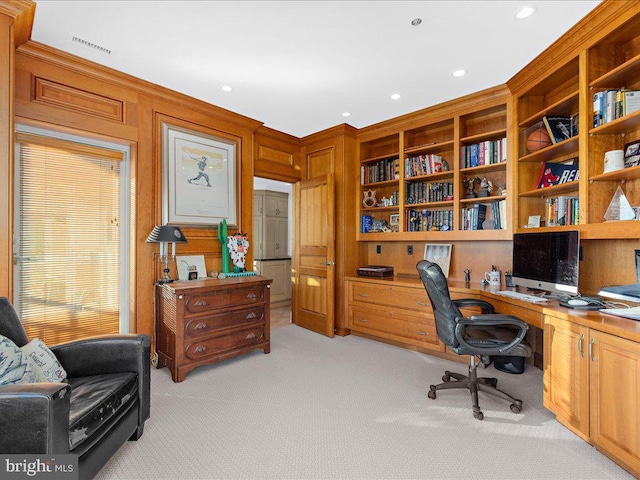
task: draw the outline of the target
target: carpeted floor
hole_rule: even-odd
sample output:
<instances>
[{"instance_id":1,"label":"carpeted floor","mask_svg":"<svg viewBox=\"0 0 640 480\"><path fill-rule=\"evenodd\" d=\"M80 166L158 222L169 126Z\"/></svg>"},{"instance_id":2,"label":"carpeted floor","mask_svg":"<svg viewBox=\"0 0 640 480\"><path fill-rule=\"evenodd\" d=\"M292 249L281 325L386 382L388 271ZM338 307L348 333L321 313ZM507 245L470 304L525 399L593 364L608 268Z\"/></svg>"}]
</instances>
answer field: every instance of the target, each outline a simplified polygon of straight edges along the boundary
<instances>
[{"instance_id":1,"label":"carpeted floor","mask_svg":"<svg viewBox=\"0 0 640 480\"><path fill-rule=\"evenodd\" d=\"M258 351L217 365L201 367L191 372L183 383L173 384L167 369L152 370L151 417L139 442L128 442L100 472L98 479L449 479L536 479L630 479L634 478L564 427L542 405L542 371L528 366L523 375L508 375L490 367L485 373L498 378L500 388L524 400L523 413L512 414L507 403L480 393L480 404L485 416L484 421L473 419L469 396L462 391L439 392L436 401L426 397L430 383L439 383L445 368L463 373L466 366L354 336L328 338L291 325L273 330L271 354Z\"/></svg>"}]
</instances>

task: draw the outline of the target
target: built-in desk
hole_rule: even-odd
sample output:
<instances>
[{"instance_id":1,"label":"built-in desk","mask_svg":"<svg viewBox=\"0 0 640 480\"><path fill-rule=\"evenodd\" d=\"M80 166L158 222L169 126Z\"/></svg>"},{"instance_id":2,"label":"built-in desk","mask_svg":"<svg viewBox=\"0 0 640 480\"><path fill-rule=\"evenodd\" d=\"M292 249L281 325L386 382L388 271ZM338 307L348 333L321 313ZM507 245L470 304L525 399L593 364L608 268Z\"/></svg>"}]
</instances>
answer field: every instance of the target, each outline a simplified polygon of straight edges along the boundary
<instances>
[{"instance_id":1,"label":"built-in desk","mask_svg":"<svg viewBox=\"0 0 640 480\"><path fill-rule=\"evenodd\" d=\"M511 314L524 320L531 326L530 333L543 352L541 365L544 373L544 406L556 415L557 420L640 479L640 411L638 407L640 396L640 322L599 312L566 308L551 300L544 304L534 304L494 294L496 287L460 282L449 282L451 298L479 298L493 304L497 313ZM449 353L437 337L433 315L427 294L419 278L394 277L385 279L353 276L345 279L345 314L350 329L356 334L459 361L461 357ZM463 311L465 315L475 313Z\"/></svg>"}]
</instances>

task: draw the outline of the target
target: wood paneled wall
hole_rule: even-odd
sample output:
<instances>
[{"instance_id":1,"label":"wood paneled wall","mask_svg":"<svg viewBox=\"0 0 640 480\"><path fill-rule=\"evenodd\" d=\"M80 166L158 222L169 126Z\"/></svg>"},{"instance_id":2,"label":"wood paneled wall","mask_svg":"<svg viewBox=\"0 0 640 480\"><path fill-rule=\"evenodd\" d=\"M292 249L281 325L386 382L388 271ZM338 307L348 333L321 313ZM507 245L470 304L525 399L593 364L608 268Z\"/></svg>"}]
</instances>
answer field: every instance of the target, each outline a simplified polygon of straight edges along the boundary
<instances>
[{"instance_id":1,"label":"wood paneled wall","mask_svg":"<svg viewBox=\"0 0 640 480\"><path fill-rule=\"evenodd\" d=\"M259 122L78 58L34 42L27 42L15 51L15 122L92 137L130 146L132 151L132 188L135 213L132 227L135 240L132 279L131 330L143 333L153 333L153 283L159 277L158 246L144 242L153 227L162 222L162 122L237 141L239 159L237 177L239 229L252 235L253 152L254 132L261 126ZM221 269L220 246L213 224L200 227L182 228L189 243L176 245L178 254L205 254L207 270ZM2 203L12 203L10 192L2 190ZM0 266L0 271L10 270L5 257ZM10 273L2 280L10 282ZM175 277L175 264L171 270Z\"/></svg>"}]
</instances>

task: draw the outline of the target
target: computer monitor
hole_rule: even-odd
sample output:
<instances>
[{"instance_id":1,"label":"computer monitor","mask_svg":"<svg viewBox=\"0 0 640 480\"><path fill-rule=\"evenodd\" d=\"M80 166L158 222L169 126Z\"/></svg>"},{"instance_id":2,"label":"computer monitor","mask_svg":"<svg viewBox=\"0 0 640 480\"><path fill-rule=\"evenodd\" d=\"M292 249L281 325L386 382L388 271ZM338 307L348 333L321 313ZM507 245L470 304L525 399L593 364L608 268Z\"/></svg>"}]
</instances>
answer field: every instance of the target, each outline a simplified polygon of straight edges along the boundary
<instances>
[{"instance_id":1,"label":"computer monitor","mask_svg":"<svg viewBox=\"0 0 640 480\"><path fill-rule=\"evenodd\" d=\"M556 231L521 234L514 234L513 243L513 281L515 285L562 294L578 294L579 240L579 231Z\"/></svg>"}]
</instances>

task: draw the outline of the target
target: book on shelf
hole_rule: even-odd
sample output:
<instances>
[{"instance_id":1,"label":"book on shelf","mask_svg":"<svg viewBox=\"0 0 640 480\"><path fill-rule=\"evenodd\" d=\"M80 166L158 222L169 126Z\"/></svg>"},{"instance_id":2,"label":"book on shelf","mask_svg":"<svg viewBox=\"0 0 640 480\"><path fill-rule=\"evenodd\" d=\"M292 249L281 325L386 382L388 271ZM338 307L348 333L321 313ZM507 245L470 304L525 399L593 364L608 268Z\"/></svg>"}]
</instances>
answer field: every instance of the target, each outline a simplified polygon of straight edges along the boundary
<instances>
[{"instance_id":1,"label":"book on shelf","mask_svg":"<svg viewBox=\"0 0 640 480\"><path fill-rule=\"evenodd\" d=\"M461 168L467 168L506 162L507 153L506 142L506 137L496 140L489 140L474 144L464 145L460 147L460 162Z\"/></svg>"},{"instance_id":2,"label":"book on shelf","mask_svg":"<svg viewBox=\"0 0 640 480\"><path fill-rule=\"evenodd\" d=\"M543 116L543 122L549 134L551 140L554 145L572 137L572 119L568 116Z\"/></svg>"},{"instance_id":3,"label":"book on shelf","mask_svg":"<svg viewBox=\"0 0 640 480\"><path fill-rule=\"evenodd\" d=\"M593 94L593 128L597 127L640 110L640 91L621 89L623 90L604 90Z\"/></svg>"},{"instance_id":4,"label":"book on shelf","mask_svg":"<svg viewBox=\"0 0 640 480\"><path fill-rule=\"evenodd\" d=\"M557 196L559 197L547 198L546 201L546 226L577 225L579 224L579 198L576 196Z\"/></svg>"},{"instance_id":5,"label":"book on shelf","mask_svg":"<svg viewBox=\"0 0 640 480\"><path fill-rule=\"evenodd\" d=\"M537 183L536 189L558 185L573 181L578 180L579 176L579 170L576 157L567 163L560 163L544 162Z\"/></svg>"},{"instance_id":6,"label":"book on shelf","mask_svg":"<svg viewBox=\"0 0 640 480\"><path fill-rule=\"evenodd\" d=\"M464 207L462 210L462 230L483 230L483 224L486 219L487 206L484 204L475 204L469 207Z\"/></svg>"}]
</instances>

